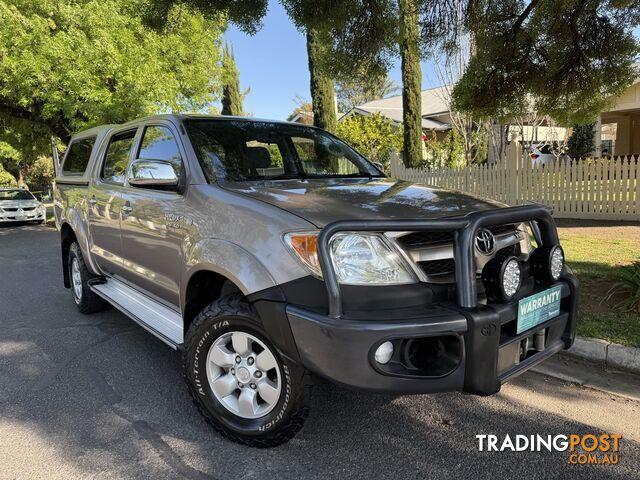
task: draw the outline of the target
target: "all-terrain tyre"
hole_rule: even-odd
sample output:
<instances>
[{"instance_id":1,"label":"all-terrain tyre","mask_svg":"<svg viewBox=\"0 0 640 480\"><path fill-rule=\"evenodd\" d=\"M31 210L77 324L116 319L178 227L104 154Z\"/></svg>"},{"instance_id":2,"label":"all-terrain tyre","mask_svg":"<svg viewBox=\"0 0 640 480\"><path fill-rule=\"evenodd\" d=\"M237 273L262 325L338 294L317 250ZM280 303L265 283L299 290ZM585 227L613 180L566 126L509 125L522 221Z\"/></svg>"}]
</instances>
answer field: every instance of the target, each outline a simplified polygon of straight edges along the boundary
<instances>
[{"instance_id":1,"label":"all-terrain tyre","mask_svg":"<svg viewBox=\"0 0 640 480\"><path fill-rule=\"evenodd\" d=\"M281 355L269 340L259 317L252 310L242 295L237 293L213 302L198 315L191 325L186 335L183 352L183 370L185 381L197 407L212 426L228 439L252 447L268 448L283 444L295 436L302 427L309 413L309 402L312 385L310 374L305 368Z\"/></svg>"},{"instance_id":2,"label":"all-terrain tyre","mask_svg":"<svg viewBox=\"0 0 640 480\"><path fill-rule=\"evenodd\" d=\"M109 304L89 288L89 281L97 277L89 271L85 264L79 244L77 242L73 242L70 247L67 266L68 270L72 296L79 311L84 314L88 314L98 312L107 309Z\"/></svg>"}]
</instances>

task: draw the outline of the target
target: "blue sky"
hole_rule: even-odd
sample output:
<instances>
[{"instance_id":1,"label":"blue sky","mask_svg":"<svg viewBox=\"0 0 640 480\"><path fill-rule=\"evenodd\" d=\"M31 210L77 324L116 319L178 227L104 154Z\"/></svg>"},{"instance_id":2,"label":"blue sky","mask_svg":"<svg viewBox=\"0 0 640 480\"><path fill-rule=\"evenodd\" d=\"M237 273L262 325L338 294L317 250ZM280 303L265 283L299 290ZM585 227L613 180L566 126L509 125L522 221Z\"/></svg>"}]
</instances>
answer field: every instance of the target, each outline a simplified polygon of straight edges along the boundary
<instances>
[{"instance_id":1,"label":"blue sky","mask_svg":"<svg viewBox=\"0 0 640 480\"><path fill-rule=\"evenodd\" d=\"M233 45L237 65L239 70L242 90L250 86L251 90L244 103L244 109L259 118L285 119L296 106L294 99L296 95L310 100L308 70L306 48L304 36L295 28L281 5L277 2L270 1L268 15L264 18L263 27L255 36L248 36L231 25L225 35L225 39ZM389 73L390 77L401 86L399 59ZM425 78L423 67L423 88L437 85L436 78Z\"/></svg>"}]
</instances>

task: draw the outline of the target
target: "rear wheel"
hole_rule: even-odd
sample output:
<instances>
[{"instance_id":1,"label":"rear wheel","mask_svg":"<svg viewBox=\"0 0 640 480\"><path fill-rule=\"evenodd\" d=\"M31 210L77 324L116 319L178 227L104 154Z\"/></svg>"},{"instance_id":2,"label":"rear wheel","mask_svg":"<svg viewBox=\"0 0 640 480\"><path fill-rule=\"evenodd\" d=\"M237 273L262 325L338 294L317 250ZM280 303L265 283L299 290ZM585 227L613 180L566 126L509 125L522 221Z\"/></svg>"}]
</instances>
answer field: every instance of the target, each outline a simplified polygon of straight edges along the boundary
<instances>
[{"instance_id":1,"label":"rear wheel","mask_svg":"<svg viewBox=\"0 0 640 480\"><path fill-rule=\"evenodd\" d=\"M271 447L279 445L293 438L302 427L309 411L308 405L311 387L310 375L303 367L282 357L268 339L259 319L239 293L214 302L204 309L194 321L187 333L184 352L184 376L196 404L203 415L218 431L231 440L253 447Z\"/></svg>"},{"instance_id":2,"label":"rear wheel","mask_svg":"<svg viewBox=\"0 0 640 480\"><path fill-rule=\"evenodd\" d=\"M84 262L81 250L78 242L73 242L70 247L68 259L69 279L70 279L72 296L80 312L86 314L93 313L104 310L108 307L108 303L91 290L87 281L97 277L89 271Z\"/></svg>"}]
</instances>

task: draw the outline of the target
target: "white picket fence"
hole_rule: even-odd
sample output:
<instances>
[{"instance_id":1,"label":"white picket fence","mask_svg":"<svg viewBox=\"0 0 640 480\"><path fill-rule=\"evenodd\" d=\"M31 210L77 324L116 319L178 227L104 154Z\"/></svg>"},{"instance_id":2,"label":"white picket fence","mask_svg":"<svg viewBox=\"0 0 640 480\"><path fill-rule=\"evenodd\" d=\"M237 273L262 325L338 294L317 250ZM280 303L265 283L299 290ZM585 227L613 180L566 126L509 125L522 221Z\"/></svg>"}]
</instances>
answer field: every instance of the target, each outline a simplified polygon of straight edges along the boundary
<instances>
[{"instance_id":1,"label":"white picket fence","mask_svg":"<svg viewBox=\"0 0 640 480\"><path fill-rule=\"evenodd\" d=\"M405 167L396 155L391 162L391 174L395 178L474 194L513 205L531 202L541 203L553 208L554 216L561 218L621 220L640 220L640 157L620 157L612 159L560 160L544 166L532 166L528 156L520 155L520 149L514 145L508 150L505 160L495 165L484 165L460 168L416 169Z\"/></svg>"}]
</instances>

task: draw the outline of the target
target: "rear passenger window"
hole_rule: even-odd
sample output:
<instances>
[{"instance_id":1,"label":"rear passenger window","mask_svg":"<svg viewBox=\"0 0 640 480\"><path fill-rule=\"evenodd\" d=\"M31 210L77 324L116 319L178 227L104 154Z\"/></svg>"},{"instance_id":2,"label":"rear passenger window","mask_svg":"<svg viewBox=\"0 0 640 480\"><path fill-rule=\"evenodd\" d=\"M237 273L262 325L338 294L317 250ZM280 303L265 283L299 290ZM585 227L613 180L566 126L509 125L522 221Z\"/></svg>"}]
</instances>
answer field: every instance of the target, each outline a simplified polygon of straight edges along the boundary
<instances>
[{"instance_id":1,"label":"rear passenger window","mask_svg":"<svg viewBox=\"0 0 640 480\"><path fill-rule=\"evenodd\" d=\"M123 185L125 180L126 172L128 167L129 155L134 142L135 131L131 131L119 135L115 135L110 141L105 157L103 165L101 178L105 181L112 183Z\"/></svg>"},{"instance_id":2,"label":"rear passenger window","mask_svg":"<svg viewBox=\"0 0 640 480\"><path fill-rule=\"evenodd\" d=\"M96 137L90 137L74 141L69 145L62 169L63 175L82 175L86 170L94 143L95 143Z\"/></svg>"}]
</instances>

